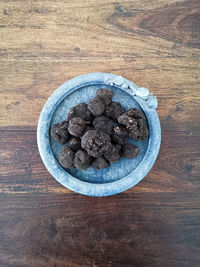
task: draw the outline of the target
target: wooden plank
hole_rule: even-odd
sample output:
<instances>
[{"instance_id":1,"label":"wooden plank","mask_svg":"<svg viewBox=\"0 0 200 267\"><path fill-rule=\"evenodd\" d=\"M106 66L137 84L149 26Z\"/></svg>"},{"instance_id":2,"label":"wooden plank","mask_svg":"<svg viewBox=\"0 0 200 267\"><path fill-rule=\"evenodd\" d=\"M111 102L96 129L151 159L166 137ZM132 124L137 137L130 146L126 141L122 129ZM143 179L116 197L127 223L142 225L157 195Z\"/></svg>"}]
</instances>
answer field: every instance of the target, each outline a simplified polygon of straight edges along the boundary
<instances>
[{"instance_id":1,"label":"wooden plank","mask_svg":"<svg viewBox=\"0 0 200 267\"><path fill-rule=\"evenodd\" d=\"M39 155L36 140L36 133L31 131L30 132L18 131L1 131L0 138L0 175L1 177L0 192L12 194L30 193L47 193L51 192L62 193L69 193L70 191L66 189L54 180L44 166ZM199 133L190 135L182 133L170 133L163 133L160 154L153 168L144 180L135 187L127 191L136 192L199 192L200 188L199 180L200 166L200 154L199 150L200 144Z\"/></svg>"},{"instance_id":2,"label":"wooden plank","mask_svg":"<svg viewBox=\"0 0 200 267\"><path fill-rule=\"evenodd\" d=\"M104 198L94 198L73 194L28 194L15 196L11 195L0 194L1 205L0 210L1 215L0 222L0 266L47 266L51 267L58 266L146 266L172 266L195 267L199 266L200 256L200 223L199 194L183 193L130 193Z\"/></svg>"},{"instance_id":3,"label":"wooden plank","mask_svg":"<svg viewBox=\"0 0 200 267\"><path fill-rule=\"evenodd\" d=\"M145 4L141 1L103 1L95 3L87 0L83 2L77 1L58 1L48 2L34 1L22 2L18 1L16 6L13 2L1 1L0 6L2 13L0 32L0 49L1 53L0 64L0 123L2 127L12 126L35 127L41 110L48 97L62 83L71 78L84 73L100 71L109 72L124 76L139 85L146 87L157 96L160 105L158 111L162 122L162 126L165 131L183 131L192 132L200 130L199 108L200 96L198 92L199 86L199 48L200 38L197 30L199 18L199 1L149 1Z\"/></svg>"}]
</instances>

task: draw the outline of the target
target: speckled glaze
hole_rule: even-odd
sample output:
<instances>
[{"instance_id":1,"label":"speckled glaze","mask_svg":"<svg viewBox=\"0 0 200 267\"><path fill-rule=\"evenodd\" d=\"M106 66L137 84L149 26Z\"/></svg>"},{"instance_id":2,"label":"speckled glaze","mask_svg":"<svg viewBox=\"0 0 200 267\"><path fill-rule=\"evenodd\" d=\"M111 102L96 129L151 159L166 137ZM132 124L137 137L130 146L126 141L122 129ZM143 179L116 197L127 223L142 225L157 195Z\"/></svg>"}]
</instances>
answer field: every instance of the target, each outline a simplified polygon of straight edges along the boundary
<instances>
[{"instance_id":1,"label":"speckled glaze","mask_svg":"<svg viewBox=\"0 0 200 267\"><path fill-rule=\"evenodd\" d=\"M158 104L156 97L149 93L146 88L139 88L133 83L123 77L107 73L91 73L73 78L62 85L52 94L44 106L39 119L37 133L37 139L39 151L42 159L47 169L56 180L64 186L78 193L91 196L106 196L116 194L124 191L135 185L145 177L152 167L157 157L159 151L161 139L161 131L159 119L156 110ZM58 155L60 150L63 146L54 141L49 134L49 129L52 124L59 122L65 119L71 107L82 102L88 103L90 99L94 97L98 88L108 88L114 90L114 95L113 100L120 103L127 109L135 107L143 111L147 118L150 131L150 136L148 140L143 141L139 141L131 139L127 141L139 145L141 151L137 157L133 159L123 159L107 168L100 170L96 170L89 168L85 171L73 169L63 169L58 162Z\"/></svg>"}]
</instances>

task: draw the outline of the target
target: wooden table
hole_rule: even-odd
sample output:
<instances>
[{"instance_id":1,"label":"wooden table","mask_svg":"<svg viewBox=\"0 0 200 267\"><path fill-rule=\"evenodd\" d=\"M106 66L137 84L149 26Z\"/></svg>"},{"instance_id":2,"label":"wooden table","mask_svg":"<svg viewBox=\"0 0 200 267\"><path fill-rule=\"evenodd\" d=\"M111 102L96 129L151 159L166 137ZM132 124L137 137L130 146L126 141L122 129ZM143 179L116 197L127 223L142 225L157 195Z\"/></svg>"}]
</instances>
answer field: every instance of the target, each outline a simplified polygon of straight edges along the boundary
<instances>
[{"instance_id":1,"label":"wooden table","mask_svg":"<svg viewBox=\"0 0 200 267\"><path fill-rule=\"evenodd\" d=\"M0 267L81 266L153 266L177 266L184 267L200 266L200 93L199 89L200 7L200 1L150 0L146 1L80 0L28 1L0 0L0 166ZM40 112L47 99L59 85L71 78L85 73L98 71L115 73L134 81L137 85L146 87L158 97L159 105L158 112L162 127L162 142L159 156L152 170L142 182L126 192L112 197L96 198L79 195L66 189L56 182L44 167L38 152L36 140L36 127Z\"/></svg>"}]
</instances>

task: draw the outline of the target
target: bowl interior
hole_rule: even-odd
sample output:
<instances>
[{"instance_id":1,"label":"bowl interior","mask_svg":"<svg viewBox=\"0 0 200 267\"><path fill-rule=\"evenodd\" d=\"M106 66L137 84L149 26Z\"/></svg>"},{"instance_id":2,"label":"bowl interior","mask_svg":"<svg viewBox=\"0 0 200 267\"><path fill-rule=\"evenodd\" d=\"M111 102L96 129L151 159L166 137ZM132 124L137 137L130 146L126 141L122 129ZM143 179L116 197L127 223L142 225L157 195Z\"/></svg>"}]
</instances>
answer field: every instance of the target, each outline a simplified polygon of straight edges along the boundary
<instances>
[{"instance_id":1,"label":"bowl interior","mask_svg":"<svg viewBox=\"0 0 200 267\"><path fill-rule=\"evenodd\" d=\"M86 181L92 183L107 183L116 181L121 179L125 177L133 171L139 165L146 153L148 145L149 140L142 141L132 140L134 139L129 139L126 141L138 145L140 148L140 153L136 158L132 159L127 159L123 158L118 162L105 169L99 170L95 170L91 167L84 171L75 169L63 169L64 172L68 173L74 177L82 181ZM123 107L127 110L133 107L142 110L141 106L138 103L132 96L120 89L113 86L104 85L100 84L95 84L82 87L74 91L66 96L63 100L57 107L54 113L51 121L51 125L62 121L66 119L67 114L72 107L82 102L88 103L91 98L95 97L98 88L108 88L113 90L114 94L113 101L121 103ZM50 145L55 158L58 161L59 150L60 151L64 145L61 145L56 142L50 137Z\"/></svg>"}]
</instances>

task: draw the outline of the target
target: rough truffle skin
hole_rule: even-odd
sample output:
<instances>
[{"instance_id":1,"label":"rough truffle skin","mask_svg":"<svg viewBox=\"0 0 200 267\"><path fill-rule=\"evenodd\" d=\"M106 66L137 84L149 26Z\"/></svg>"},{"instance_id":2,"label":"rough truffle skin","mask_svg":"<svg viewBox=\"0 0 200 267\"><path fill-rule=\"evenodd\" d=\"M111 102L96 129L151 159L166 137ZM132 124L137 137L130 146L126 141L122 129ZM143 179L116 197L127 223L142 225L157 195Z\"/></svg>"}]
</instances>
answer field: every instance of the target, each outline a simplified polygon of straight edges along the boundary
<instances>
[{"instance_id":1,"label":"rough truffle skin","mask_svg":"<svg viewBox=\"0 0 200 267\"><path fill-rule=\"evenodd\" d=\"M121 150L121 146L117 144L118 145L114 145L112 144L111 148L104 153L104 157L111 163L115 163L121 159L120 150Z\"/></svg>"},{"instance_id":2,"label":"rough truffle skin","mask_svg":"<svg viewBox=\"0 0 200 267\"><path fill-rule=\"evenodd\" d=\"M104 152L110 149L111 144L111 140L109 136L103 132L98 132L95 130L88 130L83 136L81 141L81 145L83 149L87 151L88 155L94 157L98 157L102 155L103 155Z\"/></svg>"},{"instance_id":3,"label":"rough truffle skin","mask_svg":"<svg viewBox=\"0 0 200 267\"><path fill-rule=\"evenodd\" d=\"M109 105L111 103L113 95L114 95L114 92L112 90L108 89L98 89L96 94L98 98L100 98L103 102L105 105Z\"/></svg>"},{"instance_id":4,"label":"rough truffle skin","mask_svg":"<svg viewBox=\"0 0 200 267\"><path fill-rule=\"evenodd\" d=\"M138 140L144 140L148 138L149 134L149 132L146 118L142 111L133 108L128 111L129 112L124 113L118 117L118 122L121 124L125 125L128 132L130 138L134 138Z\"/></svg>"},{"instance_id":5,"label":"rough truffle skin","mask_svg":"<svg viewBox=\"0 0 200 267\"><path fill-rule=\"evenodd\" d=\"M109 135L111 135L113 129L113 125L109 118L106 118L108 117L101 115L103 116L97 116L93 121L93 125L95 129L95 130L104 132Z\"/></svg>"},{"instance_id":6,"label":"rough truffle skin","mask_svg":"<svg viewBox=\"0 0 200 267\"><path fill-rule=\"evenodd\" d=\"M125 110L121 105L119 102L112 102L111 104L105 107L105 109L104 114L111 119L115 121L117 121L117 119L121 114L125 112Z\"/></svg>"},{"instance_id":7,"label":"rough truffle skin","mask_svg":"<svg viewBox=\"0 0 200 267\"><path fill-rule=\"evenodd\" d=\"M138 120L138 125L139 135L136 136L138 137L134 137L134 133L132 134L133 133L129 133L129 137L134 138L136 138L138 140L146 140L149 136L149 132L147 124L147 122L143 120Z\"/></svg>"},{"instance_id":8,"label":"rough truffle skin","mask_svg":"<svg viewBox=\"0 0 200 267\"><path fill-rule=\"evenodd\" d=\"M113 129L113 134L112 132L111 138L112 142L117 144L122 145L124 144L126 139L128 136L128 132L126 128L122 126L115 126Z\"/></svg>"},{"instance_id":9,"label":"rough truffle skin","mask_svg":"<svg viewBox=\"0 0 200 267\"><path fill-rule=\"evenodd\" d=\"M51 135L54 140L61 144L63 144L67 142L70 138L70 133L69 135L68 129L69 123L66 121L61 121L63 122L52 125L50 132Z\"/></svg>"},{"instance_id":10,"label":"rough truffle skin","mask_svg":"<svg viewBox=\"0 0 200 267\"><path fill-rule=\"evenodd\" d=\"M148 138L149 134L148 126L147 125L146 121L142 120L141 121L137 121L137 125L127 125L126 127L128 131L130 139L131 138L133 138L139 140L146 140Z\"/></svg>"},{"instance_id":11,"label":"rough truffle skin","mask_svg":"<svg viewBox=\"0 0 200 267\"><path fill-rule=\"evenodd\" d=\"M75 154L74 160L74 164L75 168L83 170L85 170L90 166L91 158L84 150L78 150Z\"/></svg>"},{"instance_id":12,"label":"rough truffle skin","mask_svg":"<svg viewBox=\"0 0 200 267\"><path fill-rule=\"evenodd\" d=\"M69 121L69 125L68 130L70 134L76 137L78 137L82 136L82 134L84 130L85 126L85 122L82 118L76 117L73 118Z\"/></svg>"},{"instance_id":13,"label":"rough truffle skin","mask_svg":"<svg viewBox=\"0 0 200 267\"><path fill-rule=\"evenodd\" d=\"M135 158L139 153L140 152L140 148L137 146L133 144L127 143L122 147L122 156L129 159Z\"/></svg>"},{"instance_id":14,"label":"rough truffle skin","mask_svg":"<svg viewBox=\"0 0 200 267\"><path fill-rule=\"evenodd\" d=\"M131 138L138 139L139 141L140 133L138 126L136 121L136 124L128 124L126 127L128 131L128 136Z\"/></svg>"},{"instance_id":15,"label":"rough truffle skin","mask_svg":"<svg viewBox=\"0 0 200 267\"><path fill-rule=\"evenodd\" d=\"M123 125L125 125L125 126L134 124L137 125L137 121L136 118L131 117L126 113L128 112L124 113L118 117L118 122Z\"/></svg>"},{"instance_id":16,"label":"rough truffle skin","mask_svg":"<svg viewBox=\"0 0 200 267\"><path fill-rule=\"evenodd\" d=\"M99 157L93 160L92 164L92 168L96 169L97 170L98 170L109 167L110 165L106 159L102 156L100 157Z\"/></svg>"},{"instance_id":17,"label":"rough truffle skin","mask_svg":"<svg viewBox=\"0 0 200 267\"><path fill-rule=\"evenodd\" d=\"M92 98L88 104L88 108L94 116L98 116L102 115L105 109L105 106L103 102L98 98L93 98L93 100Z\"/></svg>"},{"instance_id":18,"label":"rough truffle skin","mask_svg":"<svg viewBox=\"0 0 200 267\"><path fill-rule=\"evenodd\" d=\"M147 123L147 121L142 119L138 119L138 126L140 133L139 137L138 135L138 140L145 140L147 139L149 135L149 131Z\"/></svg>"},{"instance_id":19,"label":"rough truffle skin","mask_svg":"<svg viewBox=\"0 0 200 267\"><path fill-rule=\"evenodd\" d=\"M59 161L60 165L64 167L65 168L74 168L73 161L74 163L74 156L75 154L73 150L72 150L67 146L66 146L60 151L59 156Z\"/></svg>"},{"instance_id":20,"label":"rough truffle skin","mask_svg":"<svg viewBox=\"0 0 200 267\"><path fill-rule=\"evenodd\" d=\"M69 148L76 152L77 151L80 149L81 149L81 139L77 137L73 137L68 143Z\"/></svg>"},{"instance_id":21,"label":"rough truffle skin","mask_svg":"<svg viewBox=\"0 0 200 267\"><path fill-rule=\"evenodd\" d=\"M132 108L128 110L127 114L128 116L133 118L146 120L146 118L143 112L139 110L136 109L136 108Z\"/></svg>"},{"instance_id":22,"label":"rough truffle skin","mask_svg":"<svg viewBox=\"0 0 200 267\"><path fill-rule=\"evenodd\" d=\"M92 119L92 116L90 110L89 111L88 107L86 103L82 103L78 104L76 106L72 107L68 114L67 119L68 121L75 117L79 117L83 119L87 124L91 123Z\"/></svg>"}]
</instances>

